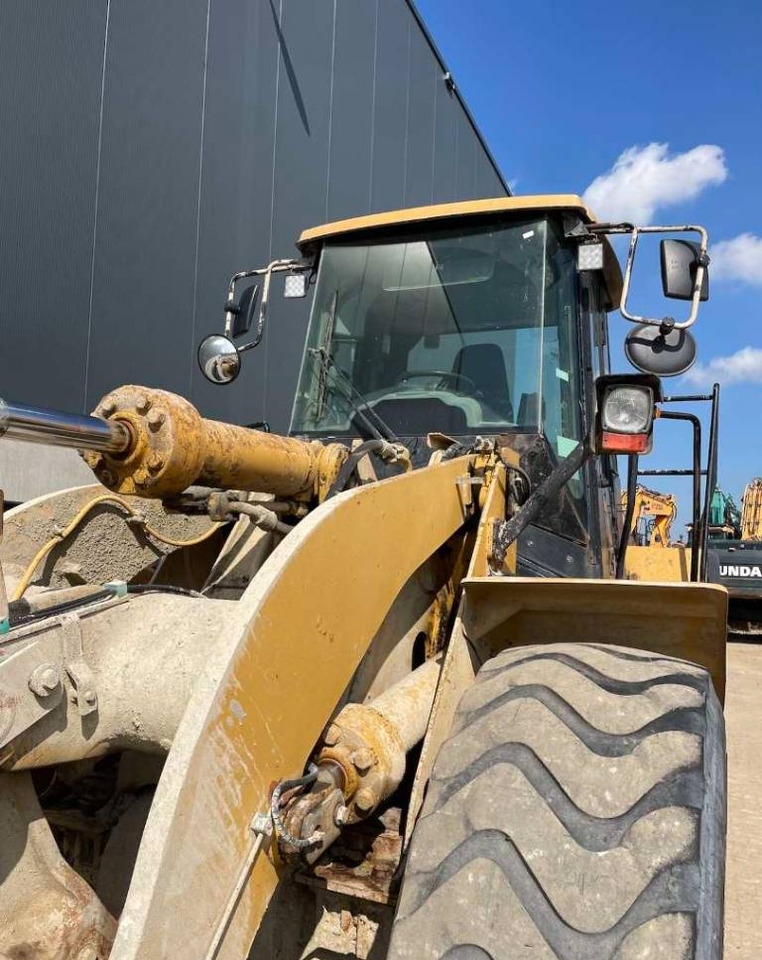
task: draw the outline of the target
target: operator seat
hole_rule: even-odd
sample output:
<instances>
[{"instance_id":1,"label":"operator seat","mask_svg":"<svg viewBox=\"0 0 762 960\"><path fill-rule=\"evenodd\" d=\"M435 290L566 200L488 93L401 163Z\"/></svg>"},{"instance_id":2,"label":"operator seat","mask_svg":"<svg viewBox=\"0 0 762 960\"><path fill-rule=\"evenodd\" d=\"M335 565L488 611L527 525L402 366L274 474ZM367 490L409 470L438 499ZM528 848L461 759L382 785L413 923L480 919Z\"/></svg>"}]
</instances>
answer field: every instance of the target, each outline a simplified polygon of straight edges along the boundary
<instances>
[{"instance_id":1,"label":"operator seat","mask_svg":"<svg viewBox=\"0 0 762 960\"><path fill-rule=\"evenodd\" d=\"M529 429L536 429L539 425L545 421L546 405L544 396L542 400L542 406L541 417L539 406L540 396L539 392L522 393L519 405L518 424Z\"/></svg>"},{"instance_id":2,"label":"operator seat","mask_svg":"<svg viewBox=\"0 0 762 960\"><path fill-rule=\"evenodd\" d=\"M513 423L513 414L503 352L497 344L484 343L465 346L461 348L456 355L453 366L453 372L468 378L476 384L488 409L498 414L508 422Z\"/></svg>"}]
</instances>

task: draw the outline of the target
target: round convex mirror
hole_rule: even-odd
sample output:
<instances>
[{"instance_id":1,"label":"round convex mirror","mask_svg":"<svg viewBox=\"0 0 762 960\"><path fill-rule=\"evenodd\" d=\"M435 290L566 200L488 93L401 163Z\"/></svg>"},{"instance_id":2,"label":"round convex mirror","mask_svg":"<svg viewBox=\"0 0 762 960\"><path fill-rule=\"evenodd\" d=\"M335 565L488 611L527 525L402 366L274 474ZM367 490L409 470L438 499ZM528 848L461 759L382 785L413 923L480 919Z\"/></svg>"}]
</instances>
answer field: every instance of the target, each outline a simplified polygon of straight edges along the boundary
<instances>
[{"instance_id":1,"label":"round convex mirror","mask_svg":"<svg viewBox=\"0 0 762 960\"><path fill-rule=\"evenodd\" d=\"M627 335L625 343L625 353L629 361L636 369L663 377L675 376L686 372L695 362L697 355L697 345L692 335L686 329L673 329L663 334L659 326L644 324L637 327Z\"/></svg>"},{"instance_id":2,"label":"round convex mirror","mask_svg":"<svg viewBox=\"0 0 762 960\"><path fill-rule=\"evenodd\" d=\"M198 350L198 363L202 373L213 384L224 384L229 383L236 379L240 371L241 362L237 348L228 337L218 334L214 334L206 337L200 344Z\"/></svg>"}]
</instances>

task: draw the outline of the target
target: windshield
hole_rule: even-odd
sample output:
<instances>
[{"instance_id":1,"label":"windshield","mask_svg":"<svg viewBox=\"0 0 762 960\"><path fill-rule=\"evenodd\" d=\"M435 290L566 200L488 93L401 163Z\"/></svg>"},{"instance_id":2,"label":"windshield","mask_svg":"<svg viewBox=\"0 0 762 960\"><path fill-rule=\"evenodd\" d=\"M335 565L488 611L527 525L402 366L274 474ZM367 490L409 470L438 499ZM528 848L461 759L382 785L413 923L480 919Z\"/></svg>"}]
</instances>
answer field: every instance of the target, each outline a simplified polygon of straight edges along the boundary
<instances>
[{"instance_id":1,"label":"windshield","mask_svg":"<svg viewBox=\"0 0 762 960\"><path fill-rule=\"evenodd\" d=\"M399 241L330 244L322 252L314 305L292 423L293 433L328 435L366 435L369 409L398 436L414 436L437 430L454 436L505 431L544 432L559 456L566 456L580 437L576 335L576 279L573 256L552 221L546 219L434 230Z\"/></svg>"}]
</instances>

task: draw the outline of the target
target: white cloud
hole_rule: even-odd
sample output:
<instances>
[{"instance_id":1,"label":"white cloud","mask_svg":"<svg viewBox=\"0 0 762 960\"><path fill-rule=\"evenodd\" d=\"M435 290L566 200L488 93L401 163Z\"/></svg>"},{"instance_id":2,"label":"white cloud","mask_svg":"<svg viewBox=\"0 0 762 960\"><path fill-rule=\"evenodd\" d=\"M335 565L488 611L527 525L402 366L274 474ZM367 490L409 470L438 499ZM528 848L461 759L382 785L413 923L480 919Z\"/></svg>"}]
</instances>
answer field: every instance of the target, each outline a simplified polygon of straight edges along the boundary
<instances>
[{"instance_id":1,"label":"white cloud","mask_svg":"<svg viewBox=\"0 0 762 960\"><path fill-rule=\"evenodd\" d=\"M762 349L748 346L727 357L719 356L712 359L706 364L697 364L684 375L687 381L697 384L709 384L716 381L724 386L742 383L762 384Z\"/></svg>"},{"instance_id":2,"label":"white cloud","mask_svg":"<svg viewBox=\"0 0 762 960\"><path fill-rule=\"evenodd\" d=\"M595 179L585 191L584 199L600 219L610 221L628 221L644 225L652 222L657 209L693 199L707 187L722 183L728 174L723 151L718 145L700 145L686 152L669 156L669 144L651 143L643 147L633 146L623 152L609 171Z\"/></svg>"},{"instance_id":3,"label":"white cloud","mask_svg":"<svg viewBox=\"0 0 762 960\"><path fill-rule=\"evenodd\" d=\"M710 249L711 263L709 276L713 279L739 280L762 287L762 237L746 232L732 239L719 242Z\"/></svg>"}]
</instances>

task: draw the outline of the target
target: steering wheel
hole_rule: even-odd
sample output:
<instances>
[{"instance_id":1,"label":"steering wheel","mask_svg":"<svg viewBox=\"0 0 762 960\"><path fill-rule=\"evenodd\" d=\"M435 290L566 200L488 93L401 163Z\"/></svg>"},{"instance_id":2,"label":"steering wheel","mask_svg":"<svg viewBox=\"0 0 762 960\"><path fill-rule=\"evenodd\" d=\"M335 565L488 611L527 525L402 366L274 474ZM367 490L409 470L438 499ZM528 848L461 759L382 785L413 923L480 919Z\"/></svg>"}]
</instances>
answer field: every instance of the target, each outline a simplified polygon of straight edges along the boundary
<instances>
[{"instance_id":1,"label":"steering wheel","mask_svg":"<svg viewBox=\"0 0 762 960\"><path fill-rule=\"evenodd\" d=\"M465 384L474 393L478 393L478 387L474 380L467 376L453 371L431 370L416 370L414 371L405 371L396 381L397 384L402 384L412 379L437 377L441 380L449 381L456 386L461 383Z\"/></svg>"}]
</instances>

